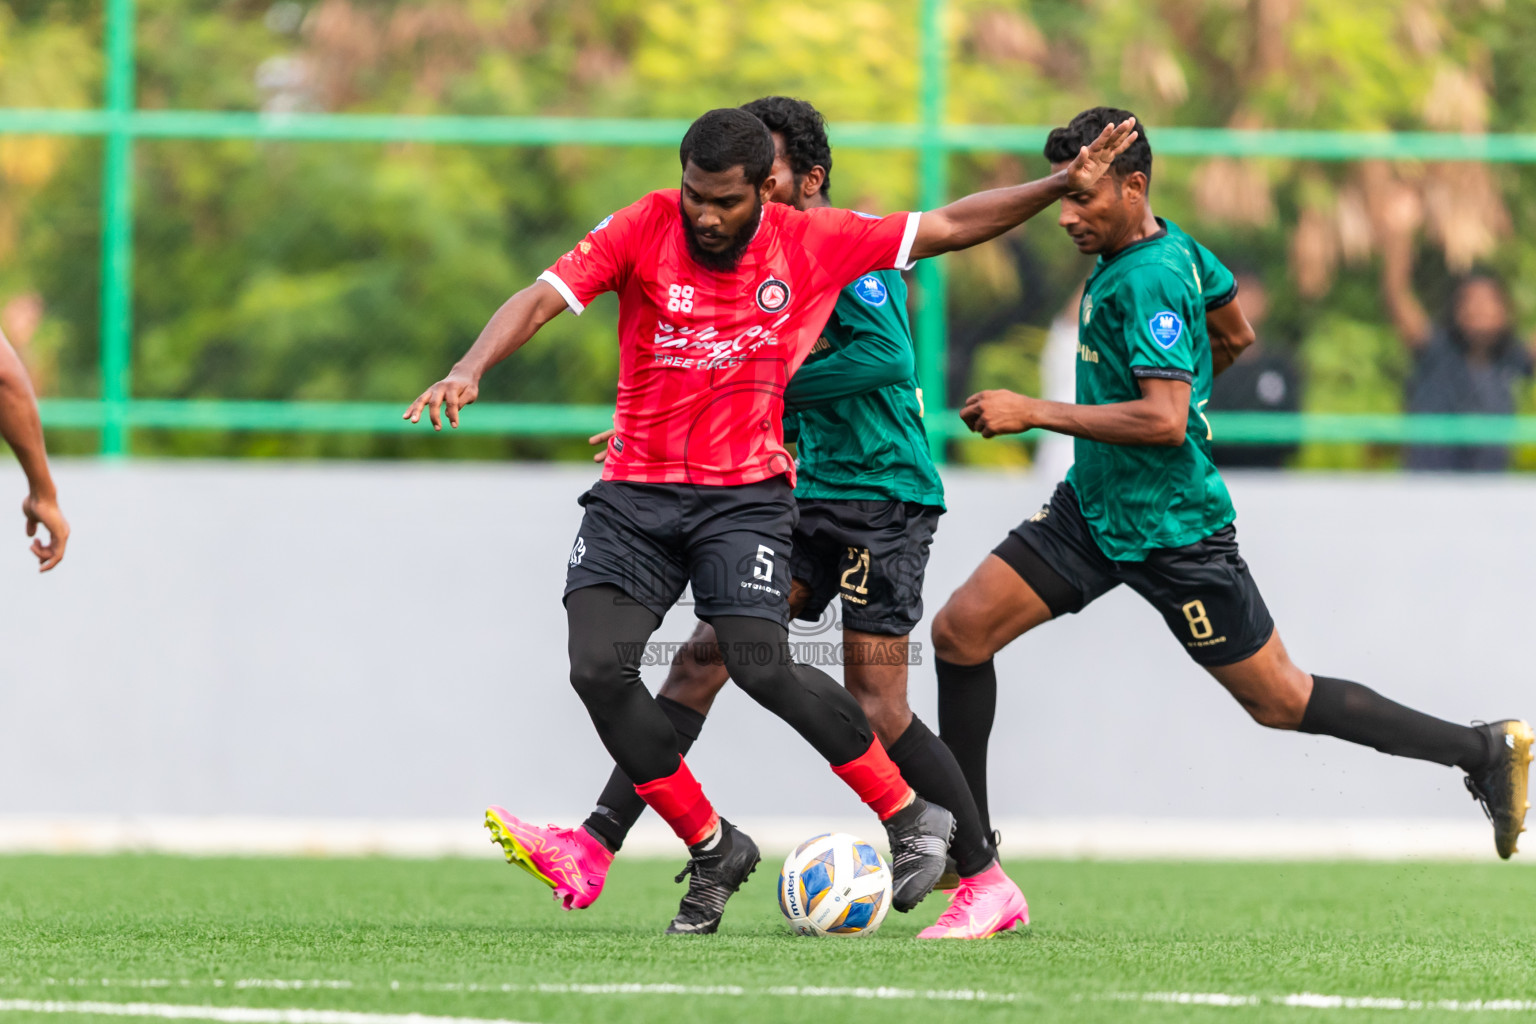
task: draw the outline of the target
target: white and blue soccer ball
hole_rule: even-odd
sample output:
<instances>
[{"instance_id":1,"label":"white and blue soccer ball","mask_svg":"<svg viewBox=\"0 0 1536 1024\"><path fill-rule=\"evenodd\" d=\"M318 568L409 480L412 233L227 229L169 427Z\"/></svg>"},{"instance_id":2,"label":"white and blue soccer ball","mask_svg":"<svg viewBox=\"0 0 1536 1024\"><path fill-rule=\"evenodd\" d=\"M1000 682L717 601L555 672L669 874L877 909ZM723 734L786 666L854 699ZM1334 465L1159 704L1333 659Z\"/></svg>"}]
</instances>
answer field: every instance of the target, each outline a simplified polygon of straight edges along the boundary
<instances>
[{"instance_id":1,"label":"white and blue soccer ball","mask_svg":"<svg viewBox=\"0 0 1536 1024\"><path fill-rule=\"evenodd\" d=\"M779 906L795 932L802 935L854 935L870 933L878 929L888 911L892 896L892 877L888 865L873 845L845 833L816 835L802 843L787 857L779 878Z\"/></svg>"}]
</instances>

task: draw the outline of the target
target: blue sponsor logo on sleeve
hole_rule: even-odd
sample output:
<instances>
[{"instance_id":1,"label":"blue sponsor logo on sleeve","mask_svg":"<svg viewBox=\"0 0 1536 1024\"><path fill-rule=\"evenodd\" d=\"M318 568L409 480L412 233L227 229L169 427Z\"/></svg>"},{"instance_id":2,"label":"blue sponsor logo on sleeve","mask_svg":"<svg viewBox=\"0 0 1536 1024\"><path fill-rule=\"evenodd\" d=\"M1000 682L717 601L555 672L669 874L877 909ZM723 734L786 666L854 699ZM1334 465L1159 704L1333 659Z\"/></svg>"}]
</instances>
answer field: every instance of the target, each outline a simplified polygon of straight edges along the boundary
<instances>
[{"instance_id":1,"label":"blue sponsor logo on sleeve","mask_svg":"<svg viewBox=\"0 0 1536 1024\"><path fill-rule=\"evenodd\" d=\"M884 306L888 298L888 289L882 281L874 275L866 275L854 283L853 288L854 293L865 303L874 307Z\"/></svg>"},{"instance_id":2,"label":"blue sponsor logo on sleeve","mask_svg":"<svg viewBox=\"0 0 1536 1024\"><path fill-rule=\"evenodd\" d=\"M600 231L607 227L614 217L610 214L597 224L592 230L594 232Z\"/></svg>"},{"instance_id":3,"label":"blue sponsor logo on sleeve","mask_svg":"<svg viewBox=\"0 0 1536 1024\"><path fill-rule=\"evenodd\" d=\"M1184 330L1184 323L1177 313L1165 309L1151 317L1148 322L1150 332L1155 342L1163 349L1170 349L1178 342Z\"/></svg>"}]
</instances>

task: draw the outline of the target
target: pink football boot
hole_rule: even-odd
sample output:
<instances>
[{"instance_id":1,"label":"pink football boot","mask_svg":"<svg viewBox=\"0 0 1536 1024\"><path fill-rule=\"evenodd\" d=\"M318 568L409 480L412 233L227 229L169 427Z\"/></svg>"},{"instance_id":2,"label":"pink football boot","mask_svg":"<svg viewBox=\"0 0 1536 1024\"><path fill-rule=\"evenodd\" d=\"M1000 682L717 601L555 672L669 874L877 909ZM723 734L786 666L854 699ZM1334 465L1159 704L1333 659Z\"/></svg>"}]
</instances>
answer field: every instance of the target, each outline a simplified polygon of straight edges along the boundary
<instances>
[{"instance_id":1,"label":"pink football boot","mask_svg":"<svg viewBox=\"0 0 1536 1024\"><path fill-rule=\"evenodd\" d=\"M919 932L918 939L982 939L1029 924L1028 905L1020 889L1003 871L999 863L973 877L961 879L948 907L933 925Z\"/></svg>"},{"instance_id":2,"label":"pink football boot","mask_svg":"<svg viewBox=\"0 0 1536 1024\"><path fill-rule=\"evenodd\" d=\"M493 805L486 810L485 824L492 834L492 841L501 846L507 861L523 869L552 888L554 898L566 910L586 908L596 901L601 893L614 854L582 828L571 829L533 826L513 816L503 808Z\"/></svg>"}]
</instances>

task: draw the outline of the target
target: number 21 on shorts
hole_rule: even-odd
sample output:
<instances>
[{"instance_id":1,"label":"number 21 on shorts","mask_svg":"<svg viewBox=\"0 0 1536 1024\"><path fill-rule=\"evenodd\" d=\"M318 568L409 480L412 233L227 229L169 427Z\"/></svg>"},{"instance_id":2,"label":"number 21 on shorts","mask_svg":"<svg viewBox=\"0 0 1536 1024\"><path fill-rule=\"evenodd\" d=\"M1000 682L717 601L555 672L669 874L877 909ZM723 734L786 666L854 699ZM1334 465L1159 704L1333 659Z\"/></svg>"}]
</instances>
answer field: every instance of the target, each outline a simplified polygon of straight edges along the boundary
<instances>
[{"instance_id":1,"label":"number 21 on shorts","mask_svg":"<svg viewBox=\"0 0 1536 1024\"><path fill-rule=\"evenodd\" d=\"M1202 600L1192 600L1182 606L1182 611L1190 627L1191 633L1194 639L1200 640L1208 639L1213 635L1214 629L1208 617Z\"/></svg>"}]
</instances>

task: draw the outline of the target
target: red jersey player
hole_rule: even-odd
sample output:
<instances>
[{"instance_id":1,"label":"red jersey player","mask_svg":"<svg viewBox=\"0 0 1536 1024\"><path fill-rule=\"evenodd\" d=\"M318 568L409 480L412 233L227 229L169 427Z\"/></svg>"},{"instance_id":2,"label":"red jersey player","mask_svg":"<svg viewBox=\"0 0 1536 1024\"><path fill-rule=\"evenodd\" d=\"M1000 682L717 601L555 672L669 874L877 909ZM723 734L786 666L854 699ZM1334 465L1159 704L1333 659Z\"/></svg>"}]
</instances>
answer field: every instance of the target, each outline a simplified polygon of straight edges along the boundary
<instances>
[{"instance_id":1,"label":"red jersey player","mask_svg":"<svg viewBox=\"0 0 1536 1024\"><path fill-rule=\"evenodd\" d=\"M936 211L872 218L831 208L802 211L769 202L775 146L765 125L738 107L707 112L690 127L681 144L682 188L652 193L604 221L533 284L505 302L449 376L424 392L404 414L414 423L425 410L436 429L477 398L479 378L565 308L577 314L605 290L619 293L621 366L615 428L601 480L579 500L586 511L569 558L566 590L572 682L610 754L646 801L689 847L691 883L669 933L715 932L726 901L755 868L759 852L749 837L719 817L680 755L673 725L640 681L639 662L645 643L689 584L699 617L714 625L725 664L737 685L803 735L884 822L892 848L893 907L908 911L929 892L941 873L954 818L915 795L875 738L856 700L821 671L794 663L787 640L788 553L795 514L792 461L782 445L783 386L808 353L843 287L864 274L984 242L1015 226L1068 193L1092 186L1136 135L1131 121L1109 128L1067 168L1040 181L968 196ZM569 906L602 874L578 863L546 864L498 807L486 819L510 859L550 883ZM605 868L607 851L593 840L584 857Z\"/></svg>"}]
</instances>

